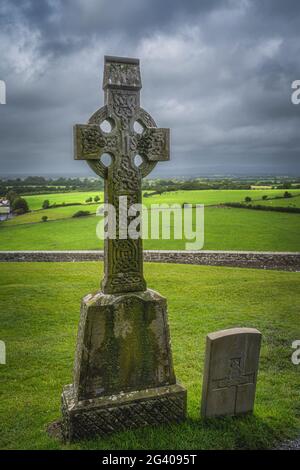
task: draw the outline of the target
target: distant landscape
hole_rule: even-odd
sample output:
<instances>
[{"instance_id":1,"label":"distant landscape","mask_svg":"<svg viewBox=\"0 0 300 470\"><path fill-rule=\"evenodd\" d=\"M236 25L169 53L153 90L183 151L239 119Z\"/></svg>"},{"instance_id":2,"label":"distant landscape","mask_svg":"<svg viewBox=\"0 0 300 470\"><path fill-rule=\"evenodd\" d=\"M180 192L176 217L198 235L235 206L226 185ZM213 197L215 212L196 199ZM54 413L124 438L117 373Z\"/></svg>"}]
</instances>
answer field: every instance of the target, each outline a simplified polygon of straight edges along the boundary
<instances>
[{"instance_id":1,"label":"distant landscape","mask_svg":"<svg viewBox=\"0 0 300 470\"><path fill-rule=\"evenodd\" d=\"M212 179L199 178L187 180L174 179L144 180L143 193L143 204L179 204L181 208L185 204L205 204L205 243L203 248L209 250L296 251L300 251L299 235L300 223L300 180L296 178L275 178L259 179L220 178ZM52 250L103 249L103 242L96 237L96 226L100 219L95 214L100 204L104 202L103 181L97 178L52 179L48 180L42 177L28 177L24 179L0 180L0 199L10 199L11 213L10 218L0 221L0 250ZM185 240L176 240L172 236L170 240L144 240L144 249L184 249Z\"/></svg>"}]
</instances>

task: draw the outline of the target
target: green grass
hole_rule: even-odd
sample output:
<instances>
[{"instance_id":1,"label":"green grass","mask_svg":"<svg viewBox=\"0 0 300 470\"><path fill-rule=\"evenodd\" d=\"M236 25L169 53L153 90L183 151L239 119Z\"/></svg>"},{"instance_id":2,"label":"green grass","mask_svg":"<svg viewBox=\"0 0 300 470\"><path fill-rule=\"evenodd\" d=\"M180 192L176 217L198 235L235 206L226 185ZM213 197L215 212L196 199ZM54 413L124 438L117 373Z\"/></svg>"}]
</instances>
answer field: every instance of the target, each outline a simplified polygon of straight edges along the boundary
<instances>
[{"instance_id":1,"label":"green grass","mask_svg":"<svg viewBox=\"0 0 300 470\"><path fill-rule=\"evenodd\" d=\"M69 203L80 203L84 204L86 200L90 197L94 198L96 196L100 196L102 202L103 200L103 191L97 191L95 192L73 192L48 194L23 196L27 201L29 205L30 210L37 210L42 208L42 205L45 200L49 200L51 206L54 203L58 204Z\"/></svg>"},{"instance_id":2,"label":"green grass","mask_svg":"<svg viewBox=\"0 0 300 470\"><path fill-rule=\"evenodd\" d=\"M299 366L291 364L292 342L300 337L298 305L300 301L299 274L286 272L179 265L147 264L144 271L149 285L168 298L169 314L175 370L178 378L188 390L188 420L177 426L165 426L125 432L103 439L96 439L72 445L63 445L48 436L45 431L48 424L60 417L60 395L63 386L72 381L72 371L81 296L98 288L103 266L99 263L2 263L0 274L0 300L1 338L7 345L7 364L0 366L1 385L0 394L0 448L5 449L56 449L60 448L107 449L201 449L267 448L274 445L277 440L295 437L300 430ZM214 420L204 423L199 417L205 338L208 332L237 326L258 328L263 333L263 340L254 416Z\"/></svg>"},{"instance_id":3,"label":"green grass","mask_svg":"<svg viewBox=\"0 0 300 470\"><path fill-rule=\"evenodd\" d=\"M268 197L283 196L284 190L200 190L188 191L180 190L178 191L164 193L161 195L155 195L148 198L144 198L143 203L147 205L151 204L168 203L196 203L208 205L216 205L227 202L243 202L246 196L250 196L253 200L260 201L263 195L268 195ZM28 203L31 210L41 209L43 201L47 199L50 201L50 204L75 203L85 203L86 199L90 197L94 198L98 194L103 202L103 192L74 192L24 196ZM299 194L300 190L288 190L293 194ZM148 190L144 192L152 193Z\"/></svg>"},{"instance_id":4,"label":"green grass","mask_svg":"<svg viewBox=\"0 0 300 470\"><path fill-rule=\"evenodd\" d=\"M259 204L265 206L284 207L293 207L300 208L300 194L296 196L291 198L284 198L269 200L267 200L259 202Z\"/></svg>"},{"instance_id":5,"label":"green grass","mask_svg":"<svg viewBox=\"0 0 300 470\"><path fill-rule=\"evenodd\" d=\"M187 203L211 205L217 205L229 202L243 202L247 196L252 198L253 201L262 201L262 196L267 194L270 198L278 196L283 196L285 190L193 190L189 191L185 190L178 190L180 191L169 192L158 195L151 196L143 199L143 203L147 205L151 204L174 203L178 203L180 204ZM290 190L291 194L296 195L300 194L300 190ZM149 193L152 191L145 191Z\"/></svg>"},{"instance_id":6,"label":"green grass","mask_svg":"<svg viewBox=\"0 0 300 470\"><path fill-rule=\"evenodd\" d=\"M204 190L202 191L175 191L149 197L143 199L143 203L148 206L152 204L162 204L205 203L205 244L204 249L220 250L299 251L299 239L300 217L296 214L253 211L246 211L242 209L218 207L223 203L232 202L243 202L247 195L251 195L253 204L258 203L264 205L290 205L300 207L300 195L289 199L278 199L262 201L262 195L273 197L283 194L283 190ZM103 192L75 192L62 194L26 196L32 212L11 219L0 223L0 250L63 249L102 249L102 242L95 237L96 225L99 219L92 217L81 219L72 219L73 214L79 210L88 210L94 215L99 204L85 204L81 206L71 206L52 208L45 210L37 210L45 199L49 199L50 204L75 203L84 203L87 198L99 195L103 202ZM183 240L145 240L145 249L184 249L186 244ZM47 216L48 220L45 224L41 221L42 216ZM292 190L292 194L299 194L299 190Z\"/></svg>"},{"instance_id":7,"label":"green grass","mask_svg":"<svg viewBox=\"0 0 300 470\"><path fill-rule=\"evenodd\" d=\"M92 214L95 214L99 204L93 204L86 204L83 206L79 205L45 209L46 210L40 210L29 212L21 216L15 217L4 222L2 227L7 227L16 225L20 225L38 223L42 223L40 219L44 216L48 216L48 221L56 220L65 219L71 218L77 211L81 210L88 211ZM0 227L1 230L1 224Z\"/></svg>"},{"instance_id":8,"label":"green grass","mask_svg":"<svg viewBox=\"0 0 300 470\"><path fill-rule=\"evenodd\" d=\"M43 216L47 216L49 221L71 218L77 211L82 210L88 211L92 214L95 214L100 203L86 204L82 207L78 206L55 207L44 210L34 210L21 216L15 217L1 223L3 227L36 223L41 223L41 219ZM178 194L167 193L167 195L155 196L148 198L144 198L143 202L146 206L150 206L150 204L182 204L185 202L194 203L199 203L201 192L199 191L179 191ZM260 205L269 206L300 207L300 195L289 199L278 199L262 201L259 199L257 200ZM222 195L205 194L204 199L208 201L207 206L226 202L226 200L233 196L226 195L228 194ZM103 195L101 195L101 199L103 202ZM237 194L233 199L239 197ZM221 191L220 192L225 193L225 191ZM211 202L213 201L220 201L218 202ZM252 203L255 203L254 199Z\"/></svg>"},{"instance_id":9,"label":"green grass","mask_svg":"<svg viewBox=\"0 0 300 470\"><path fill-rule=\"evenodd\" d=\"M296 214L227 208L206 207L205 212L205 240L204 249L213 250L244 250L267 251L300 251L299 235L300 225L300 217ZM96 237L96 226L100 219L94 216L76 219L67 219L35 224L8 226L0 223L0 250L83 250L102 249L103 242ZM185 249L185 241L173 239L169 240L144 240L144 249Z\"/></svg>"}]
</instances>

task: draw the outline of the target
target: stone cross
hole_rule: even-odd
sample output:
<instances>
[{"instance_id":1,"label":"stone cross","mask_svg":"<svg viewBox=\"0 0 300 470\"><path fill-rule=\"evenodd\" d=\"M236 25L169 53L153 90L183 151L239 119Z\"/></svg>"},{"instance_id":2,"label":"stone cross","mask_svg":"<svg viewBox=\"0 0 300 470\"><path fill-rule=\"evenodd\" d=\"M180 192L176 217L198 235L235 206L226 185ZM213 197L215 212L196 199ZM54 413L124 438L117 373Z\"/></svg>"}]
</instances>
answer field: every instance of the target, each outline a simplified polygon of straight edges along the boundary
<instances>
[{"instance_id":1,"label":"stone cross","mask_svg":"<svg viewBox=\"0 0 300 470\"><path fill-rule=\"evenodd\" d=\"M87 295L82 299L74 366L73 383L65 386L62 395L62 427L64 440L71 441L148 425L152 426L183 421L186 415L186 389L176 381L173 363L169 331L166 299L152 289L147 289L143 276L143 263L142 240L123 235L123 226L128 229L131 219L126 211L125 217L119 209L123 198L127 197L127 206L141 203L141 179L149 174L158 161L169 160L169 129L158 128L150 115L139 106L141 83L139 61L135 59L105 57L103 88L105 93L105 105L92 115L87 125L75 125L75 159L85 159L93 170L105 180L105 202L115 207L113 216L108 209L108 224L117 215L116 238L110 234L105 240L105 271L101 290ZM106 152L111 156L111 163L107 168L101 158ZM103 121L108 121L111 127L110 132L103 131ZM138 166L135 161L138 154L143 162ZM140 125L142 133L136 131L136 122Z\"/></svg>"},{"instance_id":2,"label":"stone cross","mask_svg":"<svg viewBox=\"0 0 300 470\"><path fill-rule=\"evenodd\" d=\"M233 329L223 330L207 335L205 365L202 394L202 402L201 413L203 418L210 417L244 414L253 411L261 341L261 334L258 330L251 328L231 328Z\"/></svg>"},{"instance_id":3,"label":"stone cross","mask_svg":"<svg viewBox=\"0 0 300 470\"><path fill-rule=\"evenodd\" d=\"M105 179L105 202L113 205L118 215L120 196L126 196L128 206L141 203L141 184L142 178L149 174L159 161L169 160L169 129L158 128L150 115L140 107L140 97L141 81L139 63L138 59L112 57L106 56L105 61L103 83L105 105L93 114L86 125L75 125L74 130L75 146L75 160L86 160L95 173ZM106 238L104 249L104 278L102 282L102 291L107 294L140 291L146 290L146 285L143 275L143 262L142 239L122 238L119 232L118 220L117 218L116 239ZM101 160L102 154L110 154L112 162L108 168ZM111 132L104 132L99 125L107 120L111 127ZM141 157L142 162L138 167L135 163L136 154ZM142 133L136 132L134 126L136 122L141 126ZM131 218L127 217L127 228Z\"/></svg>"}]
</instances>

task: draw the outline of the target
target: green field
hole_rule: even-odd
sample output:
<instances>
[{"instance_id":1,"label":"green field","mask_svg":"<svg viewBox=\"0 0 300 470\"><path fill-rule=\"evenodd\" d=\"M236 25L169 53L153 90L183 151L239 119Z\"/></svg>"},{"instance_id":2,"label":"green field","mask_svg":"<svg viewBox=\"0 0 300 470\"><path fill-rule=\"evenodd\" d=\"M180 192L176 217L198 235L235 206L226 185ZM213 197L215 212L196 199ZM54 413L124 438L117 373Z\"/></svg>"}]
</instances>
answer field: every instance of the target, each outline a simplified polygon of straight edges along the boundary
<instances>
[{"instance_id":1,"label":"green field","mask_svg":"<svg viewBox=\"0 0 300 470\"><path fill-rule=\"evenodd\" d=\"M282 207L295 207L300 208L300 194L296 196L291 198L283 198L270 200L266 200L261 202L258 203L265 206Z\"/></svg>"},{"instance_id":2,"label":"green field","mask_svg":"<svg viewBox=\"0 0 300 470\"><path fill-rule=\"evenodd\" d=\"M99 191L95 192L73 192L49 194L35 195L23 196L27 201L29 205L30 210L36 210L41 209L43 204L44 200L49 200L51 206L54 203L58 204L69 203L80 203L84 204L86 200L90 197L94 198L96 196L100 196L102 202L103 200L103 192Z\"/></svg>"},{"instance_id":3,"label":"green field","mask_svg":"<svg viewBox=\"0 0 300 470\"><path fill-rule=\"evenodd\" d=\"M77 211L81 210L88 211L94 215L99 204L92 203L94 204L86 204L83 206L71 206L52 208L49 209L32 211L25 214L8 220L3 223L3 227L7 227L17 225L40 223L43 216L47 216L49 221L64 219L68 219L72 217ZM1 231L1 224L0 229Z\"/></svg>"},{"instance_id":4,"label":"green field","mask_svg":"<svg viewBox=\"0 0 300 470\"><path fill-rule=\"evenodd\" d=\"M102 269L101 263L2 263L0 273L0 304L1 338L7 345L7 364L0 366L1 387L0 392L0 449L55 449L59 448L110 449L217 449L264 448L273 446L279 440L296 436L300 429L299 368L291 363L292 342L300 336L299 319L300 286L298 273L244 269L154 264L145 264L145 274L149 286L168 298L169 314L174 361L177 377L188 390L188 420L180 425L145 429L117 434L109 438L87 441L73 445L62 445L45 434L47 425L60 417L60 396L63 386L71 381L80 302L81 296L98 288ZM258 328L263 333L263 340L255 412L255 416L214 420L204 423L199 417L205 338L208 332L237 326Z\"/></svg>"},{"instance_id":5,"label":"green field","mask_svg":"<svg viewBox=\"0 0 300 470\"><path fill-rule=\"evenodd\" d=\"M187 191L179 190L181 191L168 192L158 195L151 196L143 199L143 203L147 205L149 204L176 203L182 204L186 202L187 203L211 205L217 205L229 202L244 202L245 197L251 197L254 204L255 203L263 203L262 197L266 195L270 198L281 196L284 194L284 190L191 190ZM288 190L292 195L300 195L300 190ZM281 199L276 200L280 201Z\"/></svg>"},{"instance_id":6,"label":"green field","mask_svg":"<svg viewBox=\"0 0 300 470\"><path fill-rule=\"evenodd\" d=\"M196 203L208 205L216 205L228 202L243 202L246 196L250 196L253 201L261 201L264 194L270 197L283 196L284 190L196 190L186 191L181 190L177 191L167 192L160 195L156 195L144 198L143 203L147 205L151 204L168 203ZM60 193L39 195L25 196L31 210L41 209L44 200L48 199L51 205L55 203L57 204L68 203L84 203L90 197L100 196L102 202L103 200L103 194L100 190L99 192L78 192ZM300 190L289 190L293 195L300 194ZM151 190L146 190L147 194L151 193Z\"/></svg>"},{"instance_id":7,"label":"green field","mask_svg":"<svg viewBox=\"0 0 300 470\"><path fill-rule=\"evenodd\" d=\"M240 209L207 207L205 211L205 240L204 249L213 250L295 251L300 251L299 241L300 217L296 214L277 213ZM86 250L99 249L103 248L103 242L96 237L96 226L100 219L95 216L76 219L67 219L50 222L33 224L8 226L1 224L0 229L0 250ZM185 240L152 240L144 240L144 249L185 249Z\"/></svg>"},{"instance_id":8,"label":"green field","mask_svg":"<svg viewBox=\"0 0 300 470\"><path fill-rule=\"evenodd\" d=\"M268 194L269 198L284 194L282 190L205 190L203 191L175 191L143 198L143 203L148 206L152 204L166 204L201 203L205 204L205 240L204 249L215 250L246 250L269 251L300 251L299 235L300 223L300 216L296 214L228 208L219 205L228 202L243 202L247 195L251 195L252 203L282 205L299 204L300 196L287 199L278 199L262 201L262 195ZM98 204L84 204L85 200L89 197L100 196L103 202L103 193L86 193L76 192L62 194L30 196L26 197L31 208L36 210L0 223L0 250L35 250L100 249L104 245L96 236L96 226L100 219L92 216L84 218L72 219L72 215L79 210L86 210L95 215ZM174 240L172 236L170 240L144 240L145 249L185 249L185 240ZM69 206L38 210L45 199L49 199L50 204L75 203L83 203L83 206ZM43 216L49 217L47 222L40 222ZM299 194L299 190L294 190L293 194Z\"/></svg>"}]
</instances>

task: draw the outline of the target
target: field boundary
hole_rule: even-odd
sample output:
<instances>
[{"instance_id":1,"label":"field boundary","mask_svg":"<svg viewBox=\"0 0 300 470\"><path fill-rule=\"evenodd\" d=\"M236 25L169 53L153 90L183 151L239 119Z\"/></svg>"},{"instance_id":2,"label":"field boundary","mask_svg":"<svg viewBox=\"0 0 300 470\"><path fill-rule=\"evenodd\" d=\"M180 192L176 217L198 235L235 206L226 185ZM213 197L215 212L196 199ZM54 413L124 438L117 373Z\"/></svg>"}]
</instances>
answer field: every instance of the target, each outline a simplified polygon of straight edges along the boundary
<instances>
[{"instance_id":1,"label":"field boundary","mask_svg":"<svg viewBox=\"0 0 300 470\"><path fill-rule=\"evenodd\" d=\"M289 271L300 271L300 252L268 252L246 251L217 251L203 250L199 251L159 250L144 250L144 261L149 262L172 263L185 264L241 267L261 269L273 269ZM103 261L104 255L102 250L74 251L0 251L0 262L73 262L96 261Z\"/></svg>"}]
</instances>

